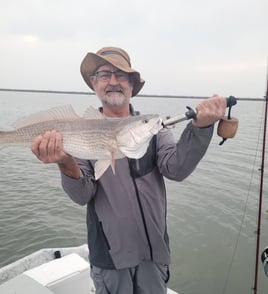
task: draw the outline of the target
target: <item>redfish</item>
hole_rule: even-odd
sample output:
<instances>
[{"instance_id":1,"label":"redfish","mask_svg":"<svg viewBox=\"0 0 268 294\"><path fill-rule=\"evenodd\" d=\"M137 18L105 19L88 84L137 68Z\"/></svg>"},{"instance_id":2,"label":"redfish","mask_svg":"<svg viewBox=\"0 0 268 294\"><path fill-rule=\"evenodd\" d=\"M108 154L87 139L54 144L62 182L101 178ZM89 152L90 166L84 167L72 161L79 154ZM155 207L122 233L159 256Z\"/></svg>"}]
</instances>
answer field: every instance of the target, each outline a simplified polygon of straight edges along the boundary
<instances>
[{"instance_id":1,"label":"redfish","mask_svg":"<svg viewBox=\"0 0 268 294\"><path fill-rule=\"evenodd\" d=\"M53 108L36 114L31 115L27 118L19 121L15 124L15 131L0 131L0 148L12 145L26 144L30 145L35 137L50 130L55 130L61 133L63 138L63 150L67 153L78 158L92 160L96 160L95 167L95 178L98 180L110 165L114 172L115 160L124 157L139 159L146 153L151 138L163 128L161 118L155 114L132 116L125 118L108 118L104 116L97 110L92 107L88 108L83 117L77 115L72 106L68 105Z\"/></svg>"}]
</instances>

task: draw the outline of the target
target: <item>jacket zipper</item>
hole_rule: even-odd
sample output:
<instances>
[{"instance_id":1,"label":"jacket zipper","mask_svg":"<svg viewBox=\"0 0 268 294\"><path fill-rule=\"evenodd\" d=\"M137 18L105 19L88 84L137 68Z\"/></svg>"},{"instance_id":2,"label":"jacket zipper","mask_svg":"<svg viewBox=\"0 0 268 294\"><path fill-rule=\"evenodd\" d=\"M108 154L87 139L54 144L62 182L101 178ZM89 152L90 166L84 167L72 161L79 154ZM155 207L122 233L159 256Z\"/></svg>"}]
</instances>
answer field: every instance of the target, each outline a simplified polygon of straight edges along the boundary
<instances>
[{"instance_id":1,"label":"jacket zipper","mask_svg":"<svg viewBox=\"0 0 268 294\"><path fill-rule=\"evenodd\" d=\"M142 218L143 225L144 227L145 233L147 240L150 252L150 257L152 261L153 259L153 253L152 246L149 235L148 230L145 219L145 217L143 209L141 202L140 196L138 190L134 175L133 174L132 165L131 167L131 162L129 161L130 172L131 176L134 186L137 199L138 203Z\"/></svg>"}]
</instances>

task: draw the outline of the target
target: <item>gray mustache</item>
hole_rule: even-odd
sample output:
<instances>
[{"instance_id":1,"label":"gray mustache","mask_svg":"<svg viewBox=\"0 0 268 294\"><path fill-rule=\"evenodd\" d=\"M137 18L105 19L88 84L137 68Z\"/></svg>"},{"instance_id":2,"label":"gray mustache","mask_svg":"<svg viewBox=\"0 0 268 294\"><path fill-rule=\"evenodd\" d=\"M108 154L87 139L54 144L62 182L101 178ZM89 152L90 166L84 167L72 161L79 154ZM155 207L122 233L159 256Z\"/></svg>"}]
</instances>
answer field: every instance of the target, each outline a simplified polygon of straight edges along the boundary
<instances>
[{"instance_id":1,"label":"gray mustache","mask_svg":"<svg viewBox=\"0 0 268 294\"><path fill-rule=\"evenodd\" d=\"M112 92L110 91L117 92L123 92L123 89L119 86L109 86L106 88L106 92Z\"/></svg>"}]
</instances>

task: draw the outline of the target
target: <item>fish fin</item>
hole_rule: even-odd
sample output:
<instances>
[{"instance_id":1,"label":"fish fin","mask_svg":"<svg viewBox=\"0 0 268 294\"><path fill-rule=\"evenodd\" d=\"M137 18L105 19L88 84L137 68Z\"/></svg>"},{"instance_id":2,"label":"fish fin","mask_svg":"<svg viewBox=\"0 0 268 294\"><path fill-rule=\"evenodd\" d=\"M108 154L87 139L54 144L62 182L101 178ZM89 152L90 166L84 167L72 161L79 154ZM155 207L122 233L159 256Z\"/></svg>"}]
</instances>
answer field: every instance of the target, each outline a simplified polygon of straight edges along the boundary
<instances>
[{"instance_id":1,"label":"fish fin","mask_svg":"<svg viewBox=\"0 0 268 294\"><path fill-rule=\"evenodd\" d=\"M65 106L60 106L45 110L35 114L33 114L25 118L18 120L14 125L16 129L28 126L29 125L38 123L46 121L61 120L75 120L80 119L80 116L78 116L71 105L63 105Z\"/></svg>"},{"instance_id":2,"label":"fish fin","mask_svg":"<svg viewBox=\"0 0 268 294\"><path fill-rule=\"evenodd\" d=\"M98 180L104 173L108 168L110 166L111 162L110 160L98 160L95 164L94 169L95 175L95 179Z\"/></svg>"},{"instance_id":3,"label":"fish fin","mask_svg":"<svg viewBox=\"0 0 268 294\"><path fill-rule=\"evenodd\" d=\"M102 113L98 110L94 108L91 106L89 107L88 107L84 113L83 118L90 119L104 119L104 117Z\"/></svg>"},{"instance_id":4,"label":"fish fin","mask_svg":"<svg viewBox=\"0 0 268 294\"><path fill-rule=\"evenodd\" d=\"M115 173L115 151L112 150L111 153L111 161L110 162L113 173L114 175Z\"/></svg>"}]
</instances>

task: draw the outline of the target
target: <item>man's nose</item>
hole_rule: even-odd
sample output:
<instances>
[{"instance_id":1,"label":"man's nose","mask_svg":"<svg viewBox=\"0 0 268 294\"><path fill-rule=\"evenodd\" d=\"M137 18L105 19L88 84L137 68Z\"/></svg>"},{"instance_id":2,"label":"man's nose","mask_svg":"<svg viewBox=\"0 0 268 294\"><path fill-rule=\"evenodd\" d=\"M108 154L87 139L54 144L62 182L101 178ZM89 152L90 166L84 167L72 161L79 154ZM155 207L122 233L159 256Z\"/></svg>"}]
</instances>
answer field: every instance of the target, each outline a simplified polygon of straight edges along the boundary
<instances>
[{"instance_id":1,"label":"man's nose","mask_svg":"<svg viewBox=\"0 0 268 294\"><path fill-rule=\"evenodd\" d=\"M119 83L114 72L113 72L110 79L109 84L116 85Z\"/></svg>"}]
</instances>

